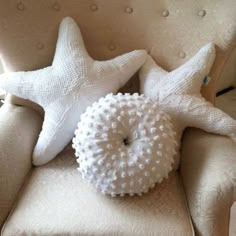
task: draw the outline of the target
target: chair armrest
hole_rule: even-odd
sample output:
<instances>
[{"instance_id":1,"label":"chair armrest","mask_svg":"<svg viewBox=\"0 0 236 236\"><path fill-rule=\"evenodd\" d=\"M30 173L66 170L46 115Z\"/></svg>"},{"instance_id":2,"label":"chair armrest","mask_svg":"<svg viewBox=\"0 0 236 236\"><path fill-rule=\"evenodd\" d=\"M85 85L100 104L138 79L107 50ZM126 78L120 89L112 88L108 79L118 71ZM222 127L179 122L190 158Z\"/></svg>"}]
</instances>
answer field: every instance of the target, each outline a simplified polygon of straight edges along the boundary
<instances>
[{"instance_id":1,"label":"chair armrest","mask_svg":"<svg viewBox=\"0 0 236 236\"><path fill-rule=\"evenodd\" d=\"M222 136L210 134L200 130L194 129L188 129L183 137L181 163L181 170L182 179L190 211L197 235L212 236L224 236L228 235L229 225L230 209L234 200L234 189L236 185L236 145L229 138Z\"/></svg>"},{"instance_id":2,"label":"chair armrest","mask_svg":"<svg viewBox=\"0 0 236 236\"><path fill-rule=\"evenodd\" d=\"M13 204L17 197L19 192L21 189L31 168L31 158L32 152L42 126L42 117L29 108L17 106L10 104L4 104L0 109L0 229L11 209Z\"/></svg>"}]
</instances>

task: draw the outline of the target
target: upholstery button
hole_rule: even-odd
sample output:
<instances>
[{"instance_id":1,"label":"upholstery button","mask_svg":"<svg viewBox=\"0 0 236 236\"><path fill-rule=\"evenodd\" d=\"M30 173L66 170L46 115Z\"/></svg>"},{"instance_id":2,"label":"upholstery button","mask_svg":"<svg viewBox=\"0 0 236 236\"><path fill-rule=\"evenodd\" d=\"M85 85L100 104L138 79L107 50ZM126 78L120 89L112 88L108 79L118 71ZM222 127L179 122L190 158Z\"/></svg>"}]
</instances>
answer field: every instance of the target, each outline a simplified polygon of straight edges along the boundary
<instances>
[{"instance_id":1,"label":"upholstery button","mask_svg":"<svg viewBox=\"0 0 236 236\"><path fill-rule=\"evenodd\" d=\"M125 13L131 14L133 12L133 8L129 7L127 7L125 11L127 12Z\"/></svg>"},{"instance_id":2,"label":"upholstery button","mask_svg":"<svg viewBox=\"0 0 236 236\"><path fill-rule=\"evenodd\" d=\"M184 52L180 52L179 55L179 57L183 59L184 58L186 57L186 53Z\"/></svg>"},{"instance_id":3,"label":"upholstery button","mask_svg":"<svg viewBox=\"0 0 236 236\"><path fill-rule=\"evenodd\" d=\"M108 47L110 51L114 51L116 48L116 46L114 44L110 44Z\"/></svg>"},{"instance_id":4,"label":"upholstery button","mask_svg":"<svg viewBox=\"0 0 236 236\"><path fill-rule=\"evenodd\" d=\"M90 10L93 11L97 11L98 9L98 8L96 4L92 4L90 7Z\"/></svg>"},{"instance_id":5,"label":"upholstery button","mask_svg":"<svg viewBox=\"0 0 236 236\"><path fill-rule=\"evenodd\" d=\"M60 5L56 2L55 4L54 2L53 9L56 11L60 11Z\"/></svg>"},{"instance_id":6,"label":"upholstery button","mask_svg":"<svg viewBox=\"0 0 236 236\"><path fill-rule=\"evenodd\" d=\"M203 17L206 15L206 11L205 10L201 10L198 12L198 16Z\"/></svg>"},{"instance_id":7,"label":"upholstery button","mask_svg":"<svg viewBox=\"0 0 236 236\"><path fill-rule=\"evenodd\" d=\"M38 45L36 45L39 50L43 49L44 48L44 44L40 42L38 43L36 44Z\"/></svg>"},{"instance_id":8,"label":"upholstery button","mask_svg":"<svg viewBox=\"0 0 236 236\"><path fill-rule=\"evenodd\" d=\"M25 9L25 5L21 2L20 1L17 5L17 9L21 11L23 11Z\"/></svg>"},{"instance_id":9,"label":"upholstery button","mask_svg":"<svg viewBox=\"0 0 236 236\"><path fill-rule=\"evenodd\" d=\"M162 16L165 17L169 16L169 11L167 10L163 10L162 12Z\"/></svg>"}]
</instances>

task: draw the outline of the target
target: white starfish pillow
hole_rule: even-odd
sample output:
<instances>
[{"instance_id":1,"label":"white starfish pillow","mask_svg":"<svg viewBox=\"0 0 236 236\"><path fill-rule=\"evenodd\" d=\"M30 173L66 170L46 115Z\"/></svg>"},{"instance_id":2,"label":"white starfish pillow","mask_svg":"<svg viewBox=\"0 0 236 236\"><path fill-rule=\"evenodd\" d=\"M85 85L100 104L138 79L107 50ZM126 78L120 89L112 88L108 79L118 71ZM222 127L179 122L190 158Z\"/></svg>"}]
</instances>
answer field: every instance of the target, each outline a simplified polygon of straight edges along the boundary
<instances>
[{"instance_id":1,"label":"white starfish pillow","mask_svg":"<svg viewBox=\"0 0 236 236\"><path fill-rule=\"evenodd\" d=\"M94 102L99 98L111 92L116 93L142 65L145 61L147 53L143 50L137 50L123 55L107 61L94 61L88 54L85 47L80 30L75 21L68 17L63 19L60 25L59 34L54 59L52 65L46 68L39 70L27 72L14 72L0 76L0 87L8 92L20 97L36 102L44 108L45 114L44 120L41 132L33 153L33 165L39 165L44 164L51 160L69 143L72 138L81 114L86 110L86 107Z\"/></svg>"},{"instance_id":2,"label":"white starfish pillow","mask_svg":"<svg viewBox=\"0 0 236 236\"><path fill-rule=\"evenodd\" d=\"M216 108L202 97L200 90L204 79L209 73L215 58L215 46L211 43L206 45L197 52L197 54L184 64L175 70L169 73L156 64L154 60L149 55L140 72L141 89L141 93L143 93L147 96L158 102L162 109L162 110L166 112L171 116L177 136L178 147L180 147L180 143L183 130L187 127L194 127L202 129L208 132L217 133L223 135L227 135L231 137L235 140L236 128L236 121L220 110ZM179 154L174 165L178 166L179 158Z\"/></svg>"}]
</instances>

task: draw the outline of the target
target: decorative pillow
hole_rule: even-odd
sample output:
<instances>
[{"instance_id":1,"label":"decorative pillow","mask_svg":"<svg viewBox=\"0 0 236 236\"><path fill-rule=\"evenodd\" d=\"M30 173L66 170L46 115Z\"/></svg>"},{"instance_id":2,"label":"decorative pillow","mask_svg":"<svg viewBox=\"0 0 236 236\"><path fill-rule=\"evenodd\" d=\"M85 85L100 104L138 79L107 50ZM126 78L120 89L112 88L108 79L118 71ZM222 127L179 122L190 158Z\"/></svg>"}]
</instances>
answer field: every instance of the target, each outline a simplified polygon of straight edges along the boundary
<instances>
[{"instance_id":1,"label":"decorative pillow","mask_svg":"<svg viewBox=\"0 0 236 236\"><path fill-rule=\"evenodd\" d=\"M33 165L39 165L44 164L53 159L71 140L75 129L81 114L85 111L86 107L90 105L99 98L111 92L117 92L140 67L145 61L147 53L143 50L137 50L123 55L107 61L95 61L89 56L84 44L81 33L75 21L68 17L61 22L55 55L52 65L46 68L40 70L28 72L18 72L6 74L0 76L0 87L9 92L20 97L34 101L43 107L45 112L43 127L33 153Z\"/></svg>"},{"instance_id":2,"label":"decorative pillow","mask_svg":"<svg viewBox=\"0 0 236 236\"><path fill-rule=\"evenodd\" d=\"M119 93L118 95L110 94L96 102L92 106L87 108L86 112L82 115L73 139L73 146L80 167L78 168L83 177L87 179L95 185L102 193L114 196L119 195L124 196L126 193L130 195L145 193L150 188L154 187L155 183L159 183L166 177L171 170L176 147L175 134L172 129L172 124L168 115L161 111L156 102L151 101L151 99L136 94L132 95L128 94L123 95Z\"/></svg>"},{"instance_id":3,"label":"decorative pillow","mask_svg":"<svg viewBox=\"0 0 236 236\"><path fill-rule=\"evenodd\" d=\"M171 116L177 136L178 147L179 146L183 130L187 127L194 127L202 129L206 131L223 135L227 135L231 137L235 140L236 128L236 121L229 117L227 114L216 108L202 97L200 90L205 78L209 73L215 58L215 46L211 43L201 48L196 55L187 62L175 70L169 73L156 64L154 60L149 55L146 62L140 70L141 92L159 104L160 108ZM176 168L180 159L176 156Z\"/></svg>"}]
</instances>

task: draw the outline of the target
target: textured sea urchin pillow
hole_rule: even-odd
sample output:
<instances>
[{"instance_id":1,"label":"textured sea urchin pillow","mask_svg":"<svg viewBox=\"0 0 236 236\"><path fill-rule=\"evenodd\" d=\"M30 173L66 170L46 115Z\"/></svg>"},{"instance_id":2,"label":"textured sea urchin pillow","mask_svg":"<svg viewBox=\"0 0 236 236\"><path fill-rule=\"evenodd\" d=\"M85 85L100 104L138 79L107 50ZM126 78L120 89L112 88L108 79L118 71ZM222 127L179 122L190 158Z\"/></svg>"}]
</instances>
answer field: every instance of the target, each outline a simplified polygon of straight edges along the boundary
<instances>
[{"instance_id":1,"label":"textured sea urchin pillow","mask_svg":"<svg viewBox=\"0 0 236 236\"><path fill-rule=\"evenodd\" d=\"M116 95L110 94L87 108L86 112L81 116L81 120L78 124L78 128L75 132L75 136L73 140L73 147L76 151L77 160L80 165L78 169L81 173L83 177L91 182L104 194L111 194L112 196L129 194L130 195L145 193L157 183L168 177L168 173L172 170L172 165L176 147L175 134L172 129L172 124L169 116L159 109L157 103L141 95L120 94Z\"/></svg>"}]
</instances>

